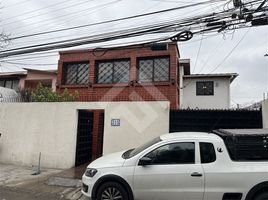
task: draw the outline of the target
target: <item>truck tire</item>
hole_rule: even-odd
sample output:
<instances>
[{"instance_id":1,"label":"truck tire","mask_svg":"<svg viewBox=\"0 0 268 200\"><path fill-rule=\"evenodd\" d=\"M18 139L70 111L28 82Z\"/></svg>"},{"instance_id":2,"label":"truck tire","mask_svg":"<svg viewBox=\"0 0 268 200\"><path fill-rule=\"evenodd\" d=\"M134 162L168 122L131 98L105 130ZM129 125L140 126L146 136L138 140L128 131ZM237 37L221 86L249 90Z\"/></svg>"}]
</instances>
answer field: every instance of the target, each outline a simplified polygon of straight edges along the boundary
<instances>
[{"instance_id":1,"label":"truck tire","mask_svg":"<svg viewBox=\"0 0 268 200\"><path fill-rule=\"evenodd\" d=\"M116 182L105 182L107 183L103 183L99 188L97 193L96 200L110 200L108 199L114 200L112 199L121 200L129 200L127 191L126 190L122 185Z\"/></svg>"},{"instance_id":2,"label":"truck tire","mask_svg":"<svg viewBox=\"0 0 268 200\"><path fill-rule=\"evenodd\" d=\"M268 192L264 192L264 193L259 194L261 195L257 195L257 197L253 200L268 200Z\"/></svg>"}]
</instances>

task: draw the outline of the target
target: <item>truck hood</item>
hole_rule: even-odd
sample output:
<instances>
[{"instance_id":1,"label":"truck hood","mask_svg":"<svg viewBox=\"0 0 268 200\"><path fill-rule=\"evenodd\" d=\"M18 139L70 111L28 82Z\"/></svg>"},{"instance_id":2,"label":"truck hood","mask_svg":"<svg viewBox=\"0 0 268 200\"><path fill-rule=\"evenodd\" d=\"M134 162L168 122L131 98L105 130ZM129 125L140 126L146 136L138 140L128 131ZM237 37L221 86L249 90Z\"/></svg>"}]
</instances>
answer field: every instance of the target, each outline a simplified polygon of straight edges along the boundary
<instances>
[{"instance_id":1,"label":"truck hood","mask_svg":"<svg viewBox=\"0 0 268 200\"><path fill-rule=\"evenodd\" d=\"M94 161L88 165L88 168L97 168L95 169L101 168L116 167L123 166L125 159L122 158L122 154L126 151L120 151L122 152L118 152L110 154L107 155L99 158Z\"/></svg>"}]
</instances>

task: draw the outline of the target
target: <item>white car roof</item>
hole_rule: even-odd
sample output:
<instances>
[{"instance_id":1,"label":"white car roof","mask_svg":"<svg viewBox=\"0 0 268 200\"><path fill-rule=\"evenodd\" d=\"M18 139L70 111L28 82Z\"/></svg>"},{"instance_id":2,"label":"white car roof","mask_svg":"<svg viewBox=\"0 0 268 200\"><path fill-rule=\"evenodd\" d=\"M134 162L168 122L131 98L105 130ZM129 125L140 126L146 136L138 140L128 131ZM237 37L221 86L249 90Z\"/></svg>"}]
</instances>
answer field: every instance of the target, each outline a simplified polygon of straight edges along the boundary
<instances>
[{"instance_id":1,"label":"white car roof","mask_svg":"<svg viewBox=\"0 0 268 200\"><path fill-rule=\"evenodd\" d=\"M212 133L202 132L178 132L174 133L171 133L160 136L160 137L162 140L166 140L183 139L202 139L217 140L221 140L221 138L217 135Z\"/></svg>"}]
</instances>

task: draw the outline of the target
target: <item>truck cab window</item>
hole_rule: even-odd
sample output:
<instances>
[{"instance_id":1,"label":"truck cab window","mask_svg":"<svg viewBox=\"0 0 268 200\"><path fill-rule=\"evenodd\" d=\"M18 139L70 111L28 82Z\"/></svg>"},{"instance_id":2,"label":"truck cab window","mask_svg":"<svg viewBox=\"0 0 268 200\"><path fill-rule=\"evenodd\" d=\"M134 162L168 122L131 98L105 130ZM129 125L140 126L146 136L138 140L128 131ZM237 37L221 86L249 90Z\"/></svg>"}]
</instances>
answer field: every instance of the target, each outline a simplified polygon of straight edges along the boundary
<instances>
[{"instance_id":1,"label":"truck cab window","mask_svg":"<svg viewBox=\"0 0 268 200\"><path fill-rule=\"evenodd\" d=\"M152 165L161 165L180 164L194 164L195 162L195 143L193 142L183 142L179 143L174 143L165 145L158 148L154 150L145 156L152 159Z\"/></svg>"},{"instance_id":2,"label":"truck cab window","mask_svg":"<svg viewBox=\"0 0 268 200\"><path fill-rule=\"evenodd\" d=\"M216 155L214 145L211 143L207 143L201 142L200 145L201 162L202 163L211 163L216 161Z\"/></svg>"}]
</instances>

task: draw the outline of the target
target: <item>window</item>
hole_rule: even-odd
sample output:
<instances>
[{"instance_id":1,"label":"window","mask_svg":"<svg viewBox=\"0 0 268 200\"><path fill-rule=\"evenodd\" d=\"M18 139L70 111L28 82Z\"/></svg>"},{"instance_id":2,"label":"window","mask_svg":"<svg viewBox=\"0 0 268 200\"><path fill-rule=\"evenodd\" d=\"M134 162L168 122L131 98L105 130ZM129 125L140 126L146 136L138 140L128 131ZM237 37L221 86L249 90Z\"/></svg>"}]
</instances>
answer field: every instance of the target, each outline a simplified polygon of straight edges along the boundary
<instances>
[{"instance_id":1,"label":"window","mask_svg":"<svg viewBox=\"0 0 268 200\"><path fill-rule=\"evenodd\" d=\"M214 145L211 143L200 143L200 149L201 159L201 163L211 163L216 161L216 155Z\"/></svg>"},{"instance_id":2,"label":"window","mask_svg":"<svg viewBox=\"0 0 268 200\"><path fill-rule=\"evenodd\" d=\"M169 57L163 57L159 58L142 58L138 59L138 80L141 82L152 82L169 81L169 67L170 69Z\"/></svg>"},{"instance_id":3,"label":"window","mask_svg":"<svg viewBox=\"0 0 268 200\"><path fill-rule=\"evenodd\" d=\"M98 61L96 64L97 71L96 82L99 83L127 83L129 82L130 68L130 60L128 59L123 59L125 60L121 60L103 61Z\"/></svg>"},{"instance_id":4,"label":"window","mask_svg":"<svg viewBox=\"0 0 268 200\"><path fill-rule=\"evenodd\" d=\"M145 156L152 159L152 164L155 165L175 164L194 164L195 162L195 143L193 142L184 142L180 143L174 143L162 146L154 150Z\"/></svg>"},{"instance_id":5,"label":"window","mask_svg":"<svg viewBox=\"0 0 268 200\"><path fill-rule=\"evenodd\" d=\"M76 85L74 84L81 85L85 85L89 83L89 62L75 62L73 63L64 63L63 68L63 84L70 85Z\"/></svg>"},{"instance_id":6,"label":"window","mask_svg":"<svg viewBox=\"0 0 268 200\"><path fill-rule=\"evenodd\" d=\"M138 154L146 149L151 146L163 140L160 139L160 137L156 137L158 138L153 138L155 139L151 140L144 144L134 149L131 149L131 151L128 151L123 154L123 156L125 159L130 158Z\"/></svg>"},{"instance_id":7,"label":"window","mask_svg":"<svg viewBox=\"0 0 268 200\"><path fill-rule=\"evenodd\" d=\"M200 81L196 82L196 95L214 95L214 82L212 81Z\"/></svg>"},{"instance_id":8,"label":"window","mask_svg":"<svg viewBox=\"0 0 268 200\"><path fill-rule=\"evenodd\" d=\"M0 87L5 87L5 81L4 80L0 80Z\"/></svg>"},{"instance_id":9,"label":"window","mask_svg":"<svg viewBox=\"0 0 268 200\"><path fill-rule=\"evenodd\" d=\"M19 80L17 79L10 79L6 80L0 80L0 87L4 87L8 88L13 89L16 91L19 91Z\"/></svg>"}]
</instances>

